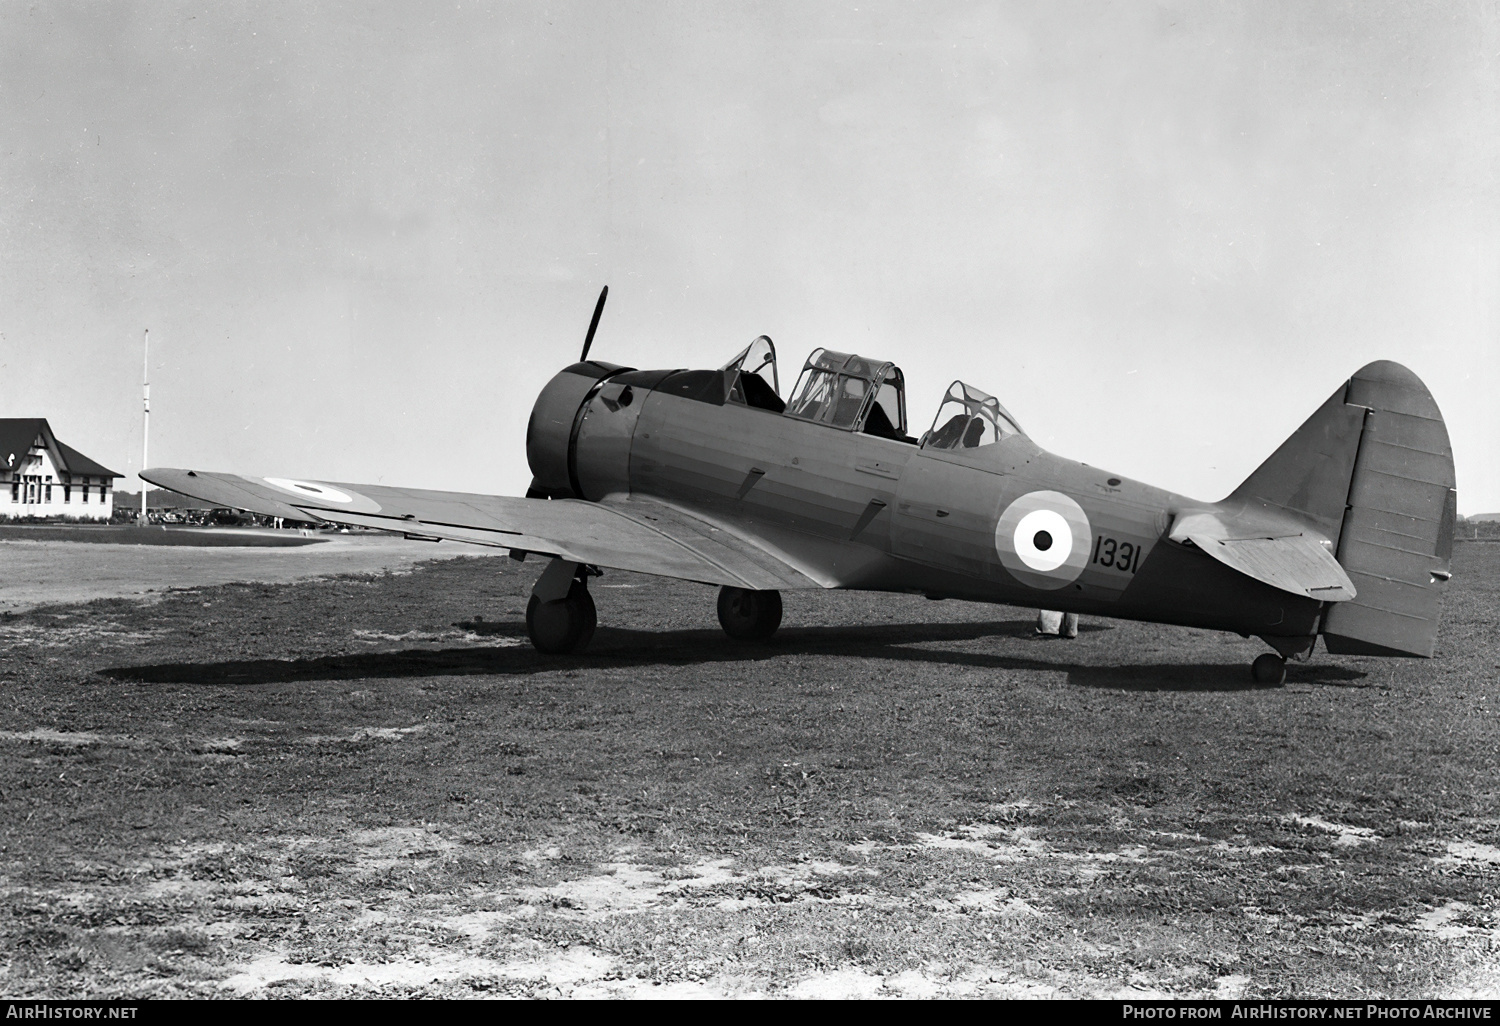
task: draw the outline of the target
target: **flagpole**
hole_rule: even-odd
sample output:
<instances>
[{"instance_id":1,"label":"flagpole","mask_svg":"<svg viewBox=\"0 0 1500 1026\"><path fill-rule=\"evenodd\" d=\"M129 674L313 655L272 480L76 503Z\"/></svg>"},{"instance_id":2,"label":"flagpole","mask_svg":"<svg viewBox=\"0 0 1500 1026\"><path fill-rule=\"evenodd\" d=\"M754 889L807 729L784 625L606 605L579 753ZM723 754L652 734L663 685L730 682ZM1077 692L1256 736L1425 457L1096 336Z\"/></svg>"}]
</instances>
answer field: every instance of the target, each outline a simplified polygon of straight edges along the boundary
<instances>
[{"instance_id":1,"label":"flagpole","mask_svg":"<svg viewBox=\"0 0 1500 1026\"><path fill-rule=\"evenodd\" d=\"M143 431L142 472L148 467L149 421L149 328L144 331L143 350ZM145 527L148 523L147 496L150 484L141 478L142 488L140 524Z\"/></svg>"}]
</instances>

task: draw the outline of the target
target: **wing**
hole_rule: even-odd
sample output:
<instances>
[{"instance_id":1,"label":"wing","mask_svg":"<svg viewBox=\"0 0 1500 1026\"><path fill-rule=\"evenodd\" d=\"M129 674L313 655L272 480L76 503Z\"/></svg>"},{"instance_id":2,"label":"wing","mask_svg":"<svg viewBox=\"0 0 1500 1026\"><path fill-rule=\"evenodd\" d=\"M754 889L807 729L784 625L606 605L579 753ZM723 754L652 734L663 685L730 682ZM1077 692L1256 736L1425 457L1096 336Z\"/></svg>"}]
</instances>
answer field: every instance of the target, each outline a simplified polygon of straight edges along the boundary
<instances>
[{"instance_id":1,"label":"wing","mask_svg":"<svg viewBox=\"0 0 1500 1026\"><path fill-rule=\"evenodd\" d=\"M589 564L701 582L761 590L817 588L823 585L743 532L652 500L626 499L597 502L535 499L274 478L252 478L229 474L153 468L140 475L152 484L223 506L297 520L321 521L506 548Z\"/></svg>"},{"instance_id":2,"label":"wing","mask_svg":"<svg viewBox=\"0 0 1500 1026\"><path fill-rule=\"evenodd\" d=\"M1240 573L1289 593L1322 601L1345 601L1356 597L1355 587L1342 567L1320 537L1292 526L1262 522L1244 523L1227 514L1198 513L1181 518L1168 536L1176 542L1189 541L1209 555Z\"/></svg>"}]
</instances>

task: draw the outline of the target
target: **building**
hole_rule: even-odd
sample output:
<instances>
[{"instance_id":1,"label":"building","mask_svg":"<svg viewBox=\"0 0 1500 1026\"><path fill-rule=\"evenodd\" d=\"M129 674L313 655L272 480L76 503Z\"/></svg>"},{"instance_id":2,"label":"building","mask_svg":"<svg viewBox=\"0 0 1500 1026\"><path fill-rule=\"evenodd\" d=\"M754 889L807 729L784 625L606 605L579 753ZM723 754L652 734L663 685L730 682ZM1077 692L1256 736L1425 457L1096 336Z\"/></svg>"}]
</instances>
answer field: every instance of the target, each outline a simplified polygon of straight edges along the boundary
<instances>
[{"instance_id":1,"label":"building","mask_svg":"<svg viewBox=\"0 0 1500 1026\"><path fill-rule=\"evenodd\" d=\"M114 481L123 475L106 468L56 439L45 418L0 418L0 519L39 517L108 521L112 512Z\"/></svg>"}]
</instances>

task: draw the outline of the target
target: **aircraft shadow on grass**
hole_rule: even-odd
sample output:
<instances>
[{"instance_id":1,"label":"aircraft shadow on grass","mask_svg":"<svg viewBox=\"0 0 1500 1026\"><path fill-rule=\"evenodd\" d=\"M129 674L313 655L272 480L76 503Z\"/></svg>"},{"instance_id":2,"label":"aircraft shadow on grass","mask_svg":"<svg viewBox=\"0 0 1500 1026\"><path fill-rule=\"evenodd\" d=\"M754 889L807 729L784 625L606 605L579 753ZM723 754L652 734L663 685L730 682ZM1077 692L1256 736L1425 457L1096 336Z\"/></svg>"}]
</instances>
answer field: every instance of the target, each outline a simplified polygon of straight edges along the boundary
<instances>
[{"instance_id":1,"label":"aircraft shadow on grass","mask_svg":"<svg viewBox=\"0 0 1500 1026\"><path fill-rule=\"evenodd\" d=\"M472 646L345 654L296 659L270 659L116 667L99 671L102 676L126 683L232 686L318 681L489 675L529 675L561 669L757 662L788 654L849 656L861 661L887 660L1000 671L1066 672L1070 686L1137 691L1247 691L1273 686L1253 683L1242 663L1086 665L1070 661L1069 642L1035 636L1033 620L950 624L902 624L791 628L781 630L770 643L728 644L720 631L705 629L662 631L599 628L586 656L564 658L541 656L526 645ZM1288 665L1288 683L1360 687L1365 672L1341 666L1293 663ZM938 643L977 640L987 638L1023 639L1034 654L962 651L927 646ZM477 621L455 624L480 635L524 641L526 628L516 624ZM1080 634L1112 629L1104 625L1081 625Z\"/></svg>"}]
</instances>

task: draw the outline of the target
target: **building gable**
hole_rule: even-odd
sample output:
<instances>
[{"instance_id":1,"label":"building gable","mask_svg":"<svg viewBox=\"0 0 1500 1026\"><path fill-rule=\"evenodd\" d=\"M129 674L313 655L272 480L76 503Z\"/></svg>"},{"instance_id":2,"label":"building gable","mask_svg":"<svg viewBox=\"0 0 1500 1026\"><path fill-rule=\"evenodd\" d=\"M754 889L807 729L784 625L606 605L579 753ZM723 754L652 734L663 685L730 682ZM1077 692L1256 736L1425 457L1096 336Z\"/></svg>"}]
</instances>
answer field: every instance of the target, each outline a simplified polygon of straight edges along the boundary
<instances>
[{"instance_id":1,"label":"building gable","mask_svg":"<svg viewBox=\"0 0 1500 1026\"><path fill-rule=\"evenodd\" d=\"M39 436L45 438L50 435L50 429L43 418L0 418L0 472L17 472L24 464L30 450Z\"/></svg>"},{"instance_id":2,"label":"building gable","mask_svg":"<svg viewBox=\"0 0 1500 1026\"><path fill-rule=\"evenodd\" d=\"M57 440L45 418L0 418L0 474L20 472L32 447L46 448L59 473L76 477L118 478L124 476L105 467L74 449Z\"/></svg>"}]
</instances>

